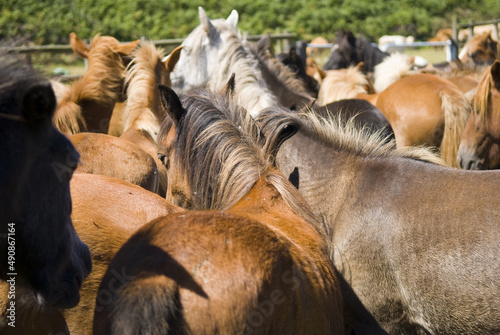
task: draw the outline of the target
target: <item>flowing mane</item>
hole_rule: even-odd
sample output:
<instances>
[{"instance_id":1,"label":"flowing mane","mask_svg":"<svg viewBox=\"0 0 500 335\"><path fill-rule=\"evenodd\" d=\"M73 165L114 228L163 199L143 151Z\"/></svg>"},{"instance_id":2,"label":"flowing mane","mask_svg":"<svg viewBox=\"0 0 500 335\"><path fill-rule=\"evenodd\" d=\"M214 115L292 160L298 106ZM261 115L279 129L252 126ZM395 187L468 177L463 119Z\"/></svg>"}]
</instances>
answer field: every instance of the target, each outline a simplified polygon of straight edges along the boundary
<instances>
[{"instance_id":1,"label":"flowing mane","mask_svg":"<svg viewBox=\"0 0 500 335\"><path fill-rule=\"evenodd\" d=\"M70 91L70 98L73 102L88 99L96 100L103 104L111 104L121 97L124 78L124 73L125 67L117 51L120 44L115 38L108 36L101 36L98 34L91 40L90 47L91 52L88 58L89 67L83 78L74 83Z\"/></svg>"},{"instance_id":2,"label":"flowing mane","mask_svg":"<svg viewBox=\"0 0 500 335\"><path fill-rule=\"evenodd\" d=\"M411 57L405 54L397 52L392 54L387 57L380 63L375 66L374 75L374 87L376 92L381 92L393 83L404 76L412 75L412 74L416 73L412 68L414 61Z\"/></svg>"},{"instance_id":3,"label":"flowing mane","mask_svg":"<svg viewBox=\"0 0 500 335\"><path fill-rule=\"evenodd\" d=\"M152 42L146 41L142 41L138 48L136 48L132 54L132 59L127 68L125 80L125 84L127 88L127 100L124 112L125 116L125 130L134 125L136 128L148 132L154 140L160 129L160 126L163 116L155 115L161 108L158 89L156 87L158 82L161 82L161 78L156 78L167 75L164 65L161 60L166 56L164 50L156 47Z\"/></svg>"},{"instance_id":4,"label":"flowing mane","mask_svg":"<svg viewBox=\"0 0 500 335\"><path fill-rule=\"evenodd\" d=\"M304 94L309 95L305 82L297 78L293 72L285 65L274 55L272 53L267 46L260 45L260 43L252 43L245 40L244 44L247 50L258 59L260 59L264 65L268 68L271 73L275 75L278 80L291 89Z\"/></svg>"},{"instance_id":5,"label":"flowing mane","mask_svg":"<svg viewBox=\"0 0 500 335\"><path fill-rule=\"evenodd\" d=\"M381 130L374 133L364 129L360 130L356 127L352 118L347 123L343 122L339 116L335 116L323 117L311 111L298 114L293 114L282 108L269 108L262 111L257 121L261 126L262 131L265 136L269 136L278 129L291 125L298 128L306 134L320 141L337 150L357 156L378 158L379 157L401 157L428 162L440 165L445 165L441 159L428 149L421 147L405 147L398 149L394 149L394 143L387 141Z\"/></svg>"},{"instance_id":6,"label":"flowing mane","mask_svg":"<svg viewBox=\"0 0 500 335\"><path fill-rule=\"evenodd\" d=\"M480 118L480 123L484 125L489 107L489 93L491 89L492 77L491 71L485 71L479 83L475 94L473 100L472 112Z\"/></svg>"},{"instance_id":7,"label":"flowing mane","mask_svg":"<svg viewBox=\"0 0 500 335\"><path fill-rule=\"evenodd\" d=\"M260 177L265 176L270 183L276 188L297 214L303 217L315 227L319 227L313 214L292 185L280 174L274 169L271 152L280 140L277 132L267 138L263 136L258 126L247 111L225 95L208 90L196 90L181 98L182 105L186 112L177 125L174 149L179 170L186 175L187 181L196 193L193 200L195 208L226 209L231 207L249 191ZM165 137L169 130L164 127L159 135L159 143Z\"/></svg>"},{"instance_id":8,"label":"flowing mane","mask_svg":"<svg viewBox=\"0 0 500 335\"><path fill-rule=\"evenodd\" d=\"M318 105L324 105L337 100L355 98L360 93L368 93L366 88L369 84L369 83L365 75L361 72L357 66L351 66L347 69L329 70L325 71L326 75L323 80L318 95Z\"/></svg>"}]
</instances>

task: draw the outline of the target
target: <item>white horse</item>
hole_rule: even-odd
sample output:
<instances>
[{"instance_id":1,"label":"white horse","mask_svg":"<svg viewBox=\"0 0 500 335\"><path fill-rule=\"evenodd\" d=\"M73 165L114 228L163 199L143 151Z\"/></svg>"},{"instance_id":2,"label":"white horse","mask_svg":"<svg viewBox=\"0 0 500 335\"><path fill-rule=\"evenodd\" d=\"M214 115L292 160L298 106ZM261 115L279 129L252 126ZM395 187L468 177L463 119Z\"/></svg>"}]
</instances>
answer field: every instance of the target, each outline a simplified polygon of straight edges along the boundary
<instances>
[{"instance_id":1,"label":"white horse","mask_svg":"<svg viewBox=\"0 0 500 335\"><path fill-rule=\"evenodd\" d=\"M171 74L172 88L179 93L186 92L194 88L207 87L215 90L219 90L224 88L232 73L236 75L236 83L235 92L238 98L238 103L250 112L252 116L256 116L261 109L278 105L277 99L268 88L258 67L258 60L245 50L236 28L238 21L238 12L234 9L226 20L222 19L210 20L203 9L199 6L199 15L201 24L191 32L187 38L182 42L183 51L175 68Z\"/></svg>"}]
</instances>

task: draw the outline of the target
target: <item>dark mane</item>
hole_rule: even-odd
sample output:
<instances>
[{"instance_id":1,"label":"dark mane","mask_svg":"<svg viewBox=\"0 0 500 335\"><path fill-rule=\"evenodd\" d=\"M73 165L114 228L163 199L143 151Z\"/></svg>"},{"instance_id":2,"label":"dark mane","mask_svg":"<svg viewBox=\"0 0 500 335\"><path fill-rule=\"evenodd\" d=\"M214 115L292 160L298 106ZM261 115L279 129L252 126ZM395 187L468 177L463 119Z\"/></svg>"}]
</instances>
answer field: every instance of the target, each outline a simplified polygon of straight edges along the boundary
<instances>
[{"instance_id":1,"label":"dark mane","mask_svg":"<svg viewBox=\"0 0 500 335\"><path fill-rule=\"evenodd\" d=\"M325 64L323 69L326 70L346 68L352 65L356 65L363 61L363 65L362 69L364 73L373 72L375 65L379 64L388 54L373 46L369 41L362 37L355 37L351 31L339 31L337 34L337 38Z\"/></svg>"},{"instance_id":2,"label":"dark mane","mask_svg":"<svg viewBox=\"0 0 500 335\"><path fill-rule=\"evenodd\" d=\"M297 78L296 79L295 73L280 61L269 49L266 45L261 45L259 43L245 42L245 48L258 59L260 60L261 67L266 67L266 70L270 72L280 81L286 86L294 90L303 94L310 94L304 82Z\"/></svg>"},{"instance_id":3,"label":"dark mane","mask_svg":"<svg viewBox=\"0 0 500 335\"><path fill-rule=\"evenodd\" d=\"M390 141L388 142L383 129L376 132L370 131L368 128L358 129L355 124L352 118L346 122L339 115L335 116L320 116L316 113L309 111L304 112L300 114L293 114L282 108L268 108L263 110L257 119L265 136L271 136L275 130L287 126L293 126L298 128L307 135L324 143L334 149L357 156L366 157L387 157L396 156L410 158L416 160L430 162L435 164L444 165L443 161L433 153L427 149L420 147L407 147L400 149L394 149L394 143Z\"/></svg>"}]
</instances>

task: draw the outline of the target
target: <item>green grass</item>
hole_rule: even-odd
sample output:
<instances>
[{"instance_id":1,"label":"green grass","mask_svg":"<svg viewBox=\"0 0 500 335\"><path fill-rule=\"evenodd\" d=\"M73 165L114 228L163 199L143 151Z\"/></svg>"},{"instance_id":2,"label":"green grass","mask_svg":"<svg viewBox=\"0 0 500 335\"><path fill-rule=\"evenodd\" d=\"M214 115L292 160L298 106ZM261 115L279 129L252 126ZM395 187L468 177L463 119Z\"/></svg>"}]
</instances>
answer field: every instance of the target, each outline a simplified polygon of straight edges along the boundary
<instances>
[{"instance_id":1,"label":"green grass","mask_svg":"<svg viewBox=\"0 0 500 335\"><path fill-rule=\"evenodd\" d=\"M411 56L420 56L426 59L430 64L445 62L446 60L446 51L444 47L423 47L419 48L408 48L404 50L404 53Z\"/></svg>"}]
</instances>

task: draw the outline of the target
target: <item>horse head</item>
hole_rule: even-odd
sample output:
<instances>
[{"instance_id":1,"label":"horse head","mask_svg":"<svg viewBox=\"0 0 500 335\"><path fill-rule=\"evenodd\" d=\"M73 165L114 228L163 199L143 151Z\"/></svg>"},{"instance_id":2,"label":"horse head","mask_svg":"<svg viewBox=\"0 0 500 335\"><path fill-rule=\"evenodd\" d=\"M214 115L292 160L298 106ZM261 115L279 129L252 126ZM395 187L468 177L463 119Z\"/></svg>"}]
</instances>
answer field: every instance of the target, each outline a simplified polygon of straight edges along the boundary
<instances>
[{"instance_id":1,"label":"horse head","mask_svg":"<svg viewBox=\"0 0 500 335\"><path fill-rule=\"evenodd\" d=\"M492 39L490 31L479 35L474 36L467 41L458 57L462 63L472 63L480 65L483 64L490 64L496 60L494 59L498 59L498 52L500 51L498 46L498 42Z\"/></svg>"},{"instance_id":2,"label":"horse head","mask_svg":"<svg viewBox=\"0 0 500 335\"><path fill-rule=\"evenodd\" d=\"M217 19L213 20L209 19L202 7L199 7L199 13L200 25L191 32L184 40L182 44L183 50L180 56L175 69L171 74L172 86L178 90L187 91L194 88L205 87L214 75L218 65L218 59L222 56L219 54L221 46L227 37L235 34L238 21L238 12L234 9L227 19Z\"/></svg>"},{"instance_id":3,"label":"horse head","mask_svg":"<svg viewBox=\"0 0 500 335\"><path fill-rule=\"evenodd\" d=\"M39 77L32 69L22 65L17 61L12 62L2 58L0 73L2 80L0 95L0 132L2 136L0 155L0 249L4 251L0 256L0 277L5 280L14 280L15 284L32 290L39 304L62 308L71 308L79 302L79 290L85 276L90 272L91 262L89 250L81 241L73 227L71 219L71 203L69 181L79 161L79 156L69 140L56 129L52 122L56 104L55 95L49 82Z\"/></svg>"},{"instance_id":4,"label":"horse head","mask_svg":"<svg viewBox=\"0 0 500 335\"><path fill-rule=\"evenodd\" d=\"M473 108L463 133L458 155L460 166L465 169L496 169L500 168L500 61L496 60L485 73L480 82L475 96L473 102Z\"/></svg>"}]
</instances>

